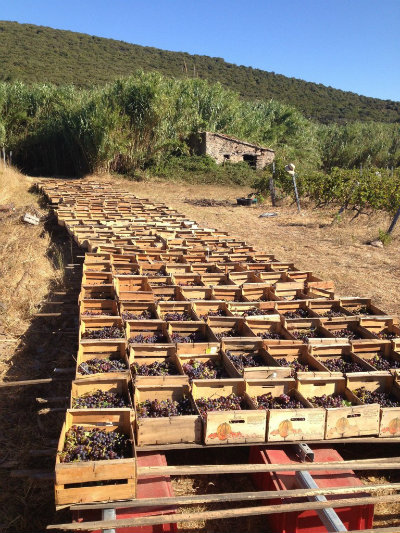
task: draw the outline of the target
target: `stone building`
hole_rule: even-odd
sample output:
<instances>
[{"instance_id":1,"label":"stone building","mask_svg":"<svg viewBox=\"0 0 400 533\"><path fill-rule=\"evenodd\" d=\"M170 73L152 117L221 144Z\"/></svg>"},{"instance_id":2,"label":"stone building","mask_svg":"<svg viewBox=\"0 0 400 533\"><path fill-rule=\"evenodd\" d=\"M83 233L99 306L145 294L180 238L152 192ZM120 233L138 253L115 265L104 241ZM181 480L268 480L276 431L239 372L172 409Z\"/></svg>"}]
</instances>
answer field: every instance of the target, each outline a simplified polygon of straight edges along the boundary
<instances>
[{"instance_id":1,"label":"stone building","mask_svg":"<svg viewBox=\"0 0 400 533\"><path fill-rule=\"evenodd\" d=\"M257 169L262 169L273 161L276 153L271 149L263 147L219 133L205 132L200 132L190 136L188 140L188 144L194 154L199 155L208 155L214 159L218 164L228 161L235 163L245 161L251 166Z\"/></svg>"}]
</instances>

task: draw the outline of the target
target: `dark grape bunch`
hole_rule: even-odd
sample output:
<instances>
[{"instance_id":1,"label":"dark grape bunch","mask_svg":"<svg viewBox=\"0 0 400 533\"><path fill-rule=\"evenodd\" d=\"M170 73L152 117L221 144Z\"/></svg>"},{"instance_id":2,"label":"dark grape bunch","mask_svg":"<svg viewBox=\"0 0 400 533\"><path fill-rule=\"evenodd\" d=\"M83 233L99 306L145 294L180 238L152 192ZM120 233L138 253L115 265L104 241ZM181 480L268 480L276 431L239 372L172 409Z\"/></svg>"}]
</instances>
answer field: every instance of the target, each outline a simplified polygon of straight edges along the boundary
<instances>
[{"instance_id":1,"label":"dark grape bunch","mask_svg":"<svg viewBox=\"0 0 400 533\"><path fill-rule=\"evenodd\" d=\"M111 312L101 310L97 311L88 311L88 310L81 313L81 316L111 316L114 314Z\"/></svg>"},{"instance_id":2,"label":"dark grape bunch","mask_svg":"<svg viewBox=\"0 0 400 533\"><path fill-rule=\"evenodd\" d=\"M82 334L82 338L93 339L101 339L120 338L124 338L124 329L114 326L106 326L102 328L97 330L87 330Z\"/></svg>"},{"instance_id":3,"label":"dark grape bunch","mask_svg":"<svg viewBox=\"0 0 400 533\"><path fill-rule=\"evenodd\" d=\"M258 316L267 314L266 310L263 310L256 307L252 307L246 310L240 315L244 317Z\"/></svg>"},{"instance_id":4,"label":"dark grape bunch","mask_svg":"<svg viewBox=\"0 0 400 533\"><path fill-rule=\"evenodd\" d=\"M389 394L384 392L374 391L368 391L365 387L361 387L353 391L353 392L363 403L367 404L378 403L382 407L400 407L400 401L393 396Z\"/></svg>"},{"instance_id":5,"label":"dark grape bunch","mask_svg":"<svg viewBox=\"0 0 400 533\"><path fill-rule=\"evenodd\" d=\"M309 317L309 311L301 308L299 308L295 311L288 311L282 314L288 319L307 318Z\"/></svg>"},{"instance_id":6,"label":"dark grape bunch","mask_svg":"<svg viewBox=\"0 0 400 533\"><path fill-rule=\"evenodd\" d=\"M278 358L277 360L276 358L276 363L280 366L286 367L290 367L291 369L291 376L293 377L299 372L305 371L306 372L310 371L310 368L308 364L305 364L301 363L297 360L289 361L285 358Z\"/></svg>"},{"instance_id":7,"label":"dark grape bunch","mask_svg":"<svg viewBox=\"0 0 400 533\"><path fill-rule=\"evenodd\" d=\"M199 331L195 331L187 335L183 335L177 332L173 332L171 335L172 342L177 343L185 343L202 342L206 340L203 334Z\"/></svg>"},{"instance_id":8,"label":"dark grape bunch","mask_svg":"<svg viewBox=\"0 0 400 533\"><path fill-rule=\"evenodd\" d=\"M322 317L334 318L338 318L347 316L345 313L334 309L331 309L321 314Z\"/></svg>"},{"instance_id":9,"label":"dark grape bunch","mask_svg":"<svg viewBox=\"0 0 400 533\"><path fill-rule=\"evenodd\" d=\"M91 297L85 296L84 300L113 300L114 298L108 293L104 293L98 292L100 293L96 293L95 297Z\"/></svg>"},{"instance_id":10,"label":"dark grape bunch","mask_svg":"<svg viewBox=\"0 0 400 533\"><path fill-rule=\"evenodd\" d=\"M257 333L257 336L263 339L275 339L277 340L286 338L284 336L276 332L273 332L272 330L270 331L261 332Z\"/></svg>"},{"instance_id":11,"label":"dark grape bunch","mask_svg":"<svg viewBox=\"0 0 400 533\"><path fill-rule=\"evenodd\" d=\"M348 338L349 340L360 339L362 338L359 334L352 330L348 328L342 328L344 329L336 330L331 330L331 333L334 337L339 338Z\"/></svg>"},{"instance_id":12,"label":"dark grape bunch","mask_svg":"<svg viewBox=\"0 0 400 533\"><path fill-rule=\"evenodd\" d=\"M237 325L235 325L230 329L215 333L216 338L219 340L220 340L224 337L234 337L241 336L241 335L238 329Z\"/></svg>"},{"instance_id":13,"label":"dark grape bunch","mask_svg":"<svg viewBox=\"0 0 400 533\"><path fill-rule=\"evenodd\" d=\"M318 328L304 328L300 330L295 330L291 332L295 339L302 340L302 341L307 343L309 342L309 338L316 338L324 336L316 329Z\"/></svg>"},{"instance_id":14,"label":"dark grape bunch","mask_svg":"<svg viewBox=\"0 0 400 533\"><path fill-rule=\"evenodd\" d=\"M341 396L337 394L328 395L324 395L320 396L315 396L307 399L316 407L333 408L337 408L342 407L351 406L351 402L347 401Z\"/></svg>"},{"instance_id":15,"label":"dark grape bunch","mask_svg":"<svg viewBox=\"0 0 400 533\"><path fill-rule=\"evenodd\" d=\"M133 374L140 376L157 376L174 375L178 375L179 373L175 365L170 361L167 360L163 361L155 361L152 363L147 365L145 364L140 365L135 362L130 367Z\"/></svg>"},{"instance_id":16,"label":"dark grape bunch","mask_svg":"<svg viewBox=\"0 0 400 533\"><path fill-rule=\"evenodd\" d=\"M394 339L399 336L389 331L390 330L386 329L378 333L377 334L380 339L390 340Z\"/></svg>"},{"instance_id":17,"label":"dark grape bunch","mask_svg":"<svg viewBox=\"0 0 400 533\"><path fill-rule=\"evenodd\" d=\"M167 340L163 333L157 332L153 334L147 334L147 335L142 333L130 338L127 342L131 344L134 343L158 343L167 342Z\"/></svg>"},{"instance_id":18,"label":"dark grape bunch","mask_svg":"<svg viewBox=\"0 0 400 533\"><path fill-rule=\"evenodd\" d=\"M271 392L258 396L253 399L257 406L258 410L265 409L294 409L305 408L300 401L293 399L287 394L282 394L277 397L273 397Z\"/></svg>"},{"instance_id":19,"label":"dark grape bunch","mask_svg":"<svg viewBox=\"0 0 400 533\"><path fill-rule=\"evenodd\" d=\"M153 318L153 314L149 311L145 310L140 313L133 313L128 311L124 311L121 315L121 317L125 320L148 320Z\"/></svg>"},{"instance_id":20,"label":"dark grape bunch","mask_svg":"<svg viewBox=\"0 0 400 533\"><path fill-rule=\"evenodd\" d=\"M189 378L190 381L197 379L220 379L227 376L223 366L215 363L211 359L205 362L199 361L195 359L190 359L188 362L183 364L182 367L185 373Z\"/></svg>"},{"instance_id":21,"label":"dark grape bunch","mask_svg":"<svg viewBox=\"0 0 400 533\"><path fill-rule=\"evenodd\" d=\"M137 404L136 409L138 418L157 418L174 416L193 415L196 413L189 398L185 397L178 401L173 401L169 399L163 400L147 400Z\"/></svg>"},{"instance_id":22,"label":"dark grape bunch","mask_svg":"<svg viewBox=\"0 0 400 533\"><path fill-rule=\"evenodd\" d=\"M139 275L140 274L138 270L136 269L137 270L133 270L130 272L126 272L119 270L115 270L115 274L120 277L125 276Z\"/></svg>"},{"instance_id":23,"label":"dark grape bunch","mask_svg":"<svg viewBox=\"0 0 400 533\"><path fill-rule=\"evenodd\" d=\"M164 320L168 322L175 321L192 321L192 318L190 314L186 312L181 313L175 312L169 312L164 314Z\"/></svg>"},{"instance_id":24,"label":"dark grape bunch","mask_svg":"<svg viewBox=\"0 0 400 533\"><path fill-rule=\"evenodd\" d=\"M204 314L199 317L203 319L206 321L209 316L227 316L226 311L222 309L218 309L215 311L211 311L211 310Z\"/></svg>"},{"instance_id":25,"label":"dark grape bunch","mask_svg":"<svg viewBox=\"0 0 400 533\"><path fill-rule=\"evenodd\" d=\"M184 280L186 281L179 282L178 285L181 286L203 286L203 285L200 281L194 280Z\"/></svg>"},{"instance_id":26,"label":"dark grape bunch","mask_svg":"<svg viewBox=\"0 0 400 533\"><path fill-rule=\"evenodd\" d=\"M339 358L334 358L323 360L322 362L326 367L329 371L334 372L348 373L357 372L363 372L364 369L357 363L353 361L349 358L343 357L337 357Z\"/></svg>"},{"instance_id":27,"label":"dark grape bunch","mask_svg":"<svg viewBox=\"0 0 400 533\"><path fill-rule=\"evenodd\" d=\"M244 354L234 355L228 350L226 354L235 367L241 372L243 372L244 368L265 366L266 364L264 360L261 355L255 354Z\"/></svg>"},{"instance_id":28,"label":"dark grape bunch","mask_svg":"<svg viewBox=\"0 0 400 533\"><path fill-rule=\"evenodd\" d=\"M377 370L386 371L390 370L392 368L400 368L400 362L394 359L390 360L387 359L377 354L376 354L370 359L364 359L365 361L369 363L377 369Z\"/></svg>"},{"instance_id":29,"label":"dark grape bunch","mask_svg":"<svg viewBox=\"0 0 400 533\"><path fill-rule=\"evenodd\" d=\"M119 372L128 370L128 368L124 361L116 359L104 359L94 358L82 363L78 366L78 372L83 375L100 373Z\"/></svg>"},{"instance_id":30,"label":"dark grape bunch","mask_svg":"<svg viewBox=\"0 0 400 533\"><path fill-rule=\"evenodd\" d=\"M373 315L374 313L366 306L359 306L361 307L351 309L347 310L353 315Z\"/></svg>"},{"instance_id":31,"label":"dark grape bunch","mask_svg":"<svg viewBox=\"0 0 400 533\"><path fill-rule=\"evenodd\" d=\"M127 458L131 456L129 439L125 436L116 431L107 432L98 428L89 429L81 426L72 426L66 433L63 451L59 454L60 462L64 463L86 461L107 460Z\"/></svg>"},{"instance_id":32,"label":"dark grape bunch","mask_svg":"<svg viewBox=\"0 0 400 533\"><path fill-rule=\"evenodd\" d=\"M222 396L217 398L204 398L204 397L196 399L196 403L199 409L201 416L204 417L208 411L219 411L240 410L248 408L244 398L233 393L226 397Z\"/></svg>"},{"instance_id":33,"label":"dark grape bunch","mask_svg":"<svg viewBox=\"0 0 400 533\"><path fill-rule=\"evenodd\" d=\"M129 407L129 404L126 403L124 399L120 394L107 391L103 391L99 389L93 392L87 393L81 396L72 399L72 408L77 409L105 408L120 408Z\"/></svg>"}]
</instances>

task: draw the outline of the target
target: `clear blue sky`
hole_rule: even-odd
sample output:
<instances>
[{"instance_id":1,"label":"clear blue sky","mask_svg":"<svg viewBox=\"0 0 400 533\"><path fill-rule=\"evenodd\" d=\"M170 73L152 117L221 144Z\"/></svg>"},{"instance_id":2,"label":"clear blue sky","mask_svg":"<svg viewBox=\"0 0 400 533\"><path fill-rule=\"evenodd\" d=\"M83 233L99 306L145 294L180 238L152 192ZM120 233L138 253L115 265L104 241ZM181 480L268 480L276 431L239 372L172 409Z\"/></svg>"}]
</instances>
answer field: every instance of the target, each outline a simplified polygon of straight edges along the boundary
<instances>
[{"instance_id":1,"label":"clear blue sky","mask_svg":"<svg viewBox=\"0 0 400 533\"><path fill-rule=\"evenodd\" d=\"M400 100L400 0L132 0L0 0L0 18L86 33L164 49L221 57L235 64L250 66L379 98Z\"/></svg>"}]
</instances>

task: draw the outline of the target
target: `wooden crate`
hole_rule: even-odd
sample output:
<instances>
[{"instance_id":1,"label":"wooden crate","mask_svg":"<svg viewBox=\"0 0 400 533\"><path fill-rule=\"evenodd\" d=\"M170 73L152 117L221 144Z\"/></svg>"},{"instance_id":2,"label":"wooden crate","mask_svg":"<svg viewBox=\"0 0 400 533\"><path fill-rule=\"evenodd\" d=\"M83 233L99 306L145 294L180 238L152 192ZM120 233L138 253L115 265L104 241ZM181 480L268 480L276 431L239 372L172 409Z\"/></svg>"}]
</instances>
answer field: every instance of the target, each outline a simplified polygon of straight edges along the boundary
<instances>
[{"instance_id":1,"label":"wooden crate","mask_svg":"<svg viewBox=\"0 0 400 533\"><path fill-rule=\"evenodd\" d=\"M140 275L140 268L139 264L133 263L118 263L120 262L113 264L112 268L112 272L114 276L135 276Z\"/></svg>"},{"instance_id":2,"label":"wooden crate","mask_svg":"<svg viewBox=\"0 0 400 533\"><path fill-rule=\"evenodd\" d=\"M129 264L135 266L136 266L138 262L137 259L137 255L135 254L118 254L114 253L116 254L111 254L111 262L114 268L118 268L119 265L125 265Z\"/></svg>"},{"instance_id":3,"label":"wooden crate","mask_svg":"<svg viewBox=\"0 0 400 533\"><path fill-rule=\"evenodd\" d=\"M250 380L246 382L246 392L255 408L265 410L258 406L257 397L269 393L275 398L283 394L287 395L303 404L304 408L280 409L267 409L267 423L266 440L269 442L281 442L305 440L323 440L325 435L325 426L326 410L322 408L314 408L307 406L299 393L295 388L296 384L295 380L290 378L285 379L265 380Z\"/></svg>"},{"instance_id":4,"label":"wooden crate","mask_svg":"<svg viewBox=\"0 0 400 533\"><path fill-rule=\"evenodd\" d=\"M73 399L78 398L86 394L95 392L95 391L99 390L107 392L112 392L118 394L124 398L127 408L132 409L132 401L128 385L128 377L120 378L116 378L109 374L102 375L98 374L93 379L77 380L72 381L71 388L70 409L78 409L73 407ZM107 410L112 409L122 409L120 408L107 408Z\"/></svg>"},{"instance_id":5,"label":"wooden crate","mask_svg":"<svg viewBox=\"0 0 400 533\"><path fill-rule=\"evenodd\" d=\"M176 285L174 281L172 276L168 275L166 276L148 276L147 278L151 289L159 287L166 287Z\"/></svg>"},{"instance_id":6,"label":"wooden crate","mask_svg":"<svg viewBox=\"0 0 400 533\"><path fill-rule=\"evenodd\" d=\"M143 342L133 340L136 336L141 335L148 337L155 335L159 336L160 340L155 343L149 343L152 344L161 344L163 345L171 343L170 337L168 331L167 323L159 319L155 320L128 320L125 324L127 341L130 346L137 344L143 344Z\"/></svg>"},{"instance_id":7,"label":"wooden crate","mask_svg":"<svg viewBox=\"0 0 400 533\"><path fill-rule=\"evenodd\" d=\"M100 339L97 339L85 338L85 333L92 331L97 331L102 329L105 327L115 327L119 329L123 334L123 324L122 319L118 316L104 316L94 317L81 317L81 320L79 330L79 343L87 343L96 342ZM104 342L114 341L116 339L124 338L123 337L115 337L108 339L101 339Z\"/></svg>"},{"instance_id":8,"label":"wooden crate","mask_svg":"<svg viewBox=\"0 0 400 533\"><path fill-rule=\"evenodd\" d=\"M297 388L304 399L307 405L312 406L308 398L325 395L339 394L347 401L351 402L353 406L326 409L325 439L343 438L350 437L359 437L371 435L378 435L379 431L379 415L380 413L378 404L364 405L360 405L353 393L346 386L346 380L342 377L303 377L297 379Z\"/></svg>"},{"instance_id":9,"label":"wooden crate","mask_svg":"<svg viewBox=\"0 0 400 533\"><path fill-rule=\"evenodd\" d=\"M61 431L56 459L55 472L55 499L57 505L63 505L81 503L89 503L99 501L108 501L132 499L136 497L136 455L131 420L131 410L127 409L113 410L67 410L66 419ZM132 444L132 457L123 459L65 463L60 463L59 454L64 449L65 433L74 425L84 426L90 429L99 427L107 431L119 431L130 437Z\"/></svg>"},{"instance_id":10,"label":"wooden crate","mask_svg":"<svg viewBox=\"0 0 400 533\"><path fill-rule=\"evenodd\" d=\"M263 340L265 345L284 344L294 344L298 342L295 339L284 325L280 321L279 315L275 316L271 315L268 319L260 320L259 319L247 318L246 321L252 332L258 337ZM273 335L279 335L279 339L267 337L272 334Z\"/></svg>"},{"instance_id":11,"label":"wooden crate","mask_svg":"<svg viewBox=\"0 0 400 533\"><path fill-rule=\"evenodd\" d=\"M181 275L186 273L187 274L193 273L193 271L191 265L186 263L171 263L166 266L166 272L170 275L176 275L180 274Z\"/></svg>"},{"instance_id":12,"label":"wooden crate","mask_svg":"<svg viewBox=\"0 0 400 533\"><path fill-rule=\"evenodd\" d=\"M241 289L233 285L228 285L224 286L214 286L212 290L213 292L213 299L225 301L242 301L242 293Z\"/></svg>"},{"instance_id":13,"label":"wooden crate","mask_svg":"<svg viewBox=\"0 0 400 533\"><path fill-rule=\"evenodd\" d=\"M350 361L359 365L362 369L359 373L371 372L375 372L375 368L352 351L352 347L348 344L338 344L322 345L316 344L309 347L311 356L315 359L318 364L318 369L326 372L332 375L345 375L349 376L355 373L351 372L343 374L339 371L332 371L326 366L325 361L333 359L344 359Z\"/></svg>"},{"instance_id":14,"label":"wooden crate","mask_svg":"<svg viewBox=\"0 0 400 533\"><path fill-rule=\"evenodd\" d=\"M279 367L275 361L268 357L267 352L264 347L261 340L227 339L222 341L221 347L222 355L225 365L231 375L236 378L253 379L270 379L274 377L281 378L288 377L290 373L289 369ZM262 362L262 366L240 368L232 361L231 356L239 356L241 355L258 357Z\"/></svg>"},{"instance_id":15,"label":"wooden crate","mask_svg":"<svg viewBox=\"0 0 400 533\"><path fill-rule=\"evenodd\" d=\"M207 262L205 263L198 263L192 264L192 268L193 272L195 272L199 274L216 273L223 273L223 271L215 264L211 264Z\"/></svg>"},{"instance_id":16,"label":"wooden crate","mask_svg":"<svg viewBox=\"0 0 400 533\"><path fill-rule=\"evenodd\" d=\"M308 300L308 307L310 311L311 316L323 318L332 318L345 317L351 315L346 309L341 306L339 299L333 300L320 300L317 299L313 300Z\"/></svg>"},{"instance_id":17,"label":"wooden crate","mask_svg":"<svg viewBox=\"0 0 400 533\"><path fill-rule=\"evenodd\" d=\"M313 319L287 320L285 321L285 325L290 334L298 341L302 341L311 344L321 343L328 344L339 342L343 343L343 339L336 339L329 331L322 327L322 323L320 319L314 318Z\"/></svg>"},{"instance_id":18,"label":"wooden crate","mask_svg":"<svg viewBox=\"0 0 400 533\"><path fill-rule=\"evenodd\" d=\"M191 443L201 444L202 434L202 424L200 415L197 412L193 415L174 416L155 418L140 418L136 416L136 422L135 426L136 440L138 446L164 444ZM161 401L166 400L177 401L181 400L184 396L188 397L195 408L188 386L164 385L160 379L160 384L148 386L143 385L136 387L134 396L135 410L139 403L148 400L152 401L155 400Z\"/></svg>"},{"instance_id":19,"label":"wooden crate","mask_svg":"<svg viewBox=\"0 0 400 533\"><path fill-rule=\"evenodd\" d=\"M213 287L219 285L224 285L222 286L231 285L232 283L229 279L228 275L220 272L216 272L214 273L205 273L199 274L203 283L204 286L209 287Z\"/></svg>"},{"instance_id":20,"label":"wooden crate","mask_svg":"<svg viewBox=\"0 0 400 533\"><path fill-rule=\"evenodd\" d=\"M279 272L281 271L257 270L255 272L260 281L271 288L275 284L287 281L287 274L285 271Z\"/></svg>"},{"instance_id":21,"label":"wooden crate","mask_svg":"<svg viewBox=\"0 0 400 533\"><path fill-rule=\"evenodd\" d=\"M255 335L246 323L245 319L237 317L228 317L212 316L207 318L207 323L210 327L212 332L217 340L222 340L226 338L232 338L230 337L241 338L254 337Z\"/></svg>"},{"instance_id":22,"label":"wooden crate","mask_svg":"<svg viewBox=\"0 0 400 533\"><path fill-rule=\"evenodd\" d=\"M141 299L136 301L151 301L154 297L150 286L146 277L142 276L114 276L114 284L117 296L119 300L130 300L139 298Z\"/></svg>"},{"instance_id":23,"label":"wooden crate","mask_svg":"<svg viewBox=\"0 0 400 533\"><path fill-rule=\"evenodd\" d=\"M200 287L205 285L202 280L202 276L199 274L189 273L186 273L182 274L174 274L173 277L173 281L174 285L183 286L185 287L198 286Z\"/></svg>"},{"instance_id":24,"label":"wooden crate","mask_svg":"<svg viewBox=\"0 0 400 533\"><path fill-rule=\"evenodd\" d=\"M392 318L379 318L375 317L367 318L360 318L360 326L365 330L372 334L372 337L377 339L384 340L396 340L400 341L400 327L396 324Z\"/></svg>"},{"instance_id":25,"label":"wooden crate","mask_svg":"<svg viewBox=\"0 0 400 533\"><path fill-rule=\"evenodd\" d=\"M278 301L274 304L277 312L280 314L285 321L289 321L293 319L298 320L310 318L317 315L313 315L310 311L310 309L308 306L308 300L291 300L287 301Z\"/></svg>"},{"instance_id":26,"label":"wooden crate","mask_svg":"<svg viewBox=\"0 0 400 533\"><path fill-rule=\"evenodd\" d=\"M230 282L238 286L243 286L243 284L259 283L264 281L257 275L259 274L252 271L243 270L245 271L233 271L229 272L228 279L229 277Z\"/></svg>"},{"instance_id":27,"label":"wooden crate","mask_svg":"<svg viewBox=\"0 0 400 533\"><path fill-rule=\"evenodd\" d=\"M391 364L389 370L391 374L396 375L400 372L400 354L392 349L391 341L379 341L374 339L369 342L364 341L360 342L354 341L351 344L352 351L360 358L370 364L376 370L382 370L382 368L378 369L374 363L372 358L376 357L381 358Z\"/></svg>"},{"instance_id":28,"label":"wooden crate","mask_svg":"<svg viewBox=\"0 0 400 533\"><path fill-rule=\"evenodd\" d=\"M270 270L276 271L280 271L293 272L297 270L294 265L294 263L286 262L282 262L276 261L278 262L270 262L269 265Z\"/></svg>"},{"instance_id":29,"label":"wooden crate","mask_svg":"<svg viewBox=\"0 0 400 533\"><path fill-rule=\"evenodd\" d=\"M94 299L98 299L103 300L105 299L110 300L114 300L116 297L114 286L112 285L104 286L106 285L101 285L97 286L82 286L78 300L79 302L83 300Z\"/></svg>"},{"instance_id":30,"label":"wooden crate","mask_svg":"<svg viewBox=\"0 0 400 533\"><path fill-rule=\"evenodd\" d=\"M400 386L395 377L386 372L376 372L378 373L353 376L348 376L347 381L347 387L352 391L364 386L369 391L383 392L392 396L400 403ZM380 414L379 437L400 437L400 407L380 407Z\"/></svg>"},{"instance_id":31,"label":"wooden crate","mask_svg":"<svg viewBox=\"0 0 400 533\"><path fill-rule=\"evenodd\" d=\"M82 277L82 285L88 286L109 285L113 283L113 277L111 272L98 271L84 271Z\"/></svg>"},{"instance_id":32,"label":"wooden crate","mask_svg":"<svg viewBox=\"0 0 400 533\"><path fill-rule=\"evenodd\" d=\"M113 377L118 378L126 378L129 374L129 370L128 359L126 353L126 343L125 339L116 339L105 342L97 340L89 343L80 343L76 360L76 368L75 379L93 379L96 377L108 375L112 374ZM100 359L112 360L116 359L125 363L126 367L126 371L120 371L108 373L92 374L81 374L78 370L80 364L95 358Z\"/></svg>"},{"instance_id":33,"label":"wooden crate","mask_svg":"<svg viewBox=\"0 0 400 533\"><path fill-rule=\"evenodd\" d=\"M172 286L158 287L152 286L152 291L153 297L155 302L158 303L162 301L181 301L185 300L182 294L181 287L174 285L170 285Z\"/></svg>"},{"instance_id":34,"label":"wooden crate","mask_svg":"<svg viewBox=\"0 0 400 533\"><path fill-rule=\"evenodd\" d=\"M182 296L181 300L182 299L190 301L207 300L213 300L218 299L213 296L213 289L205 287L180 287L180 292Z\"/></svg>"},{"instance_id":35,"label":"wooden crate","mask_svg":"<svg viewBox=\"0 0 400 533\"><path fill-rule=\"evenodd\" d=\"M266 427L266 412L257 410L245 395L245 381L240 379L236 380L218 380L218 382L214 382L210 380L197 380L192 383L192 394L195 401L200 398L213 398L224 397L235 394L244 398L249 409L224 411L208 411L203 418L204 432L204 443L213 445L217 444L238 443L256 443L265 441Z\"/></svg>"},{"instance_id":36,"label":"wooden crate","mask_svg":"<svg viewBox=\"0 0 400 533\"><path fill-rule=\"evenodd\" d=\"M162 301L158 303L157 309L158 315L162 320L170 321L167 315L170 313L186 313L191 319L187 321L201 321L195 312L193 306L191 302L184 301L176 302L162 302Z\"/></svg>"},{"instance_id":37,"label":"wooden crate","mask_svg":"<svg viewBox=\"0 0 400 533\"><path fill-rule=\"evenodd\" d=\"M80 300L80 317L99 315L108 316L118 316L119 314L117 303L115 300L88 299L86 300Z\"/></svg>"},{"instance_id":38,"label":"wooden crate","mask_svg":"<svg viewBox=\"0 0 400 533\"><path fill-rule=\"evenodd\" d=\"M310 355L310 350L309 346L300 342L293 344L272 344L265 347L267 361L270 362L270 368L273 368L271 361L273 361L274 365L279 365L279 369L278 376L281 376L283 371L287 373L282 377L291 377L307 375L311 375L317 372L320 377L324 371L321 364L318 363L312 355ZM297 362L308 367L308 370L299 370L296 372L289 366L284 365L280 360L284 359L290 363Z\"/></svg>"},{"instance_id":39,"label":"wooden crate","mask_svg":"<svg viewBox=\"0 0 400 533\"><path fill-rule=\"evenodd\" d=\"M247 284L243 285L242 290L242 300L248 302L259 302L270 301L275 299L271 297L271 287L270 287L264 283L258 284Z\"/></svg>"},{"instance_id":40,"label":"wooden crate","mask_svg":"<svg viewBox=\"0 0 400 533\"><path fill-rule=\"evenodd\" d=\"M268 318L272 315L277 315L277 311L274 302L229 302L227 306L229 314L233 316L242 317L247 319L250 318L257 320ZM261 314L252 314L253 310L254 311Z\"/></svg>"},{"instance_id":41,"label":"wooden crate","mask_svg":"<svg viewBox=\"0 0 400 533\"><path fill-rule=\"evenodd\" d=\"M183 353L177 356L178 363L180 370L183 374L187 375L187 372L185 372L184 365L188 363L194 362L198 362L202 363L211 362L214 367L218 367L221 372L221 378L208 378L214 381L218 381L221 379L237 378L236 373L232 373L232 369L226 365L226 362L221 353L217 352L218 353L200 354L194 354L188 355ZM192 380L188 378L190 383Z\"/></svg>"},{"instance_id":42,"label":"wooden crate","mask_svg":"<svg viewBox=\"0 0 400 533\"><path fill-rule=\"evenodd\" d=\"M188 384L188 378L183 371L176 355L176 348L173 346L162 346L152 345L155 350L141 350L139 346L131 347L129 355L129 363L132 381L136 387L140 386L157 385L175 385L180 386ZM171 363L176 369L176 374L165 375L161 376L146 376L138 375L132 367L135 362L140 366L145 365L149 365L156 362L160 363L165 361Z\"/></svg>"},{"instance_id":43,"label":"wooden crate","mask_svg":"<svg viewBox=\"0 0 400 533\"><path fill-rule=\"evenodd\" d=\"M168 331L172 342L176 343L178 355L182 353L187 354L199 354L203 353L208 354L217 353L219 349L219 342L213 334L209 326L203 322L170 322L168 326ZM191 335L198 335L199 339L192 342L175 342L173 339L174 332L184 337Z\"/></svg>"},{"instance_id":44,"label":"wooden crate","mask_svg":"<svg viewBox=\"0 0 400 533\"><path fill-rule=\"evenodd\" d=\"M138 317L145 311L151 313L151 320L158 319L160 318L157 312L156 306L153 302L121 301L120 300L119 305L120 315L123 321L130 320L143 320L140 318L133 318ZM135 316L125 315L128 313Z\"/></svg>"},{"instance_id":45,"label":"wooden crate","mask_svg":"<svg viewBox=\"0 0 400 533\"><path fill-rule=\"evenodd\" d=\"M207 301L196 301L192 303L194 311L199 319L207 321L208 316L231 316L230 312L229 312L227 303L223 301L213 300ZM218 313L224 313L221 315L215 315Z\"/></svg>"},{"instance_id":46,"label":"wooden crate","mask_svg":"<svg viewBox=\"0 0 400 533\"><path fill-rule=\"evenodd\" d=\"M334 337L337 342L349 342L356 340L359 342L365 340L368 344L371 338L375 338L369 329L362 327L358 318L349 316L351 317L326 320L328 319L321 319L321 330L328 336ZM350 333L341 335L341 331L347 331Z\"/></svg>"},{"instance_id":47,"label":"wooden crate","mask_svg":"<svg viewBox=\"0 0 400 533\"><path fill-rule=\"evenodd\" d=\"M351 315L356 316L363 316L367 315L378 316L388 316L388 313L382 310L373 304L371 299L367 298L354 298L344 297L340 299L340 303L343 308Z\"/></svg>"},{"instance_id":48,"label":"wooden crate","mask_svg":"<svg viewBox=\"0 0 400 533\"><path fill-rule=\"evenodd\" d=\"M105 261L98 261L93 263L87 262L86 263L86 259L83 265L83 269L82 269L84 273L88 272L97 273L95 272L102 273L110 273L111 271L111 263L109 260Z\"/></svg>"},{"instance_id":49,"label":"wooden crate","mask_svg":"<svg viewBox=\"0 0 400 533\"><path fill-rule=\"evenodd\" d=\"M271 287L271 291L275 299L280 300L293 300L297 299L298 293L299 290L303 290L304 284L300 282L283 281L285 282L277 282Z\"/></svg>"}]
</instances>

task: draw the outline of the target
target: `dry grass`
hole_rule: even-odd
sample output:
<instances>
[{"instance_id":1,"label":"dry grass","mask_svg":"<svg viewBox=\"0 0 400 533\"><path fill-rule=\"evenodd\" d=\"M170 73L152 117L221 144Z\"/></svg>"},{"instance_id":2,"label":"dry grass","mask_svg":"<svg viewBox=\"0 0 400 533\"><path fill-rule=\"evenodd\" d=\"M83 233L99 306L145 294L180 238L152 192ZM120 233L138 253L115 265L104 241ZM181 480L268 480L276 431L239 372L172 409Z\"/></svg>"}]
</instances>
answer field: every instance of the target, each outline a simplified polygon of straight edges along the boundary
<instances>
[{"instance_id":1,"label":"dry grass","mask_svg":"<svg viewBox=\"0 0 400 533\"><path fill-rule=\"evenodd\" d=\"M37 226L27 224L21 221L21 216L27 212L43 215L47 213L39 208L36 197L27 191L31 185L31 180L12 169L0 169L0 205L10 206L10 210L0 212L0 277L1 281L0 290L0 335L21 335L28 326L32 313L48 291L50 281L54 282L60 279L59 271L48 256L50 241L49 235L44 232L42 223Z\"/></svg>"}]
</instances>

